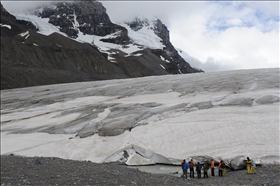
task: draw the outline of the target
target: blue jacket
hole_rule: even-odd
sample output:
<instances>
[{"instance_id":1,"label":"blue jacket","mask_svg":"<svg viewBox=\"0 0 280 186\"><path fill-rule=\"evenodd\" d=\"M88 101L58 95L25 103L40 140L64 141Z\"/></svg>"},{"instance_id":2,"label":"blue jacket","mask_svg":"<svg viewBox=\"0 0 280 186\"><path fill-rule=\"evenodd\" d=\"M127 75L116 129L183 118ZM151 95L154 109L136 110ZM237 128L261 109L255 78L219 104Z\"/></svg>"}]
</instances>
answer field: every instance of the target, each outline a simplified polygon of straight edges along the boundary
<instances>
[{"instance_id":1,"label":"blue jacket","mask_svg":"<svg viewBox=\"0 0 280 186\"><path fill-rule=\"evenodd\" d=\"M254 161L252 159L251 167L257 168L256 167L256 165Z\"/></svg>"},{"instance_id":2,"label":"blue jacket","mask_svg":"<svg viewBox=\"0 0 280 186\"><path fill-rule=\"evenodd\" d=\"M183 169L187 170L189 167L189 163L185 163L183 166Z\"/></svg>"}]
</instances>

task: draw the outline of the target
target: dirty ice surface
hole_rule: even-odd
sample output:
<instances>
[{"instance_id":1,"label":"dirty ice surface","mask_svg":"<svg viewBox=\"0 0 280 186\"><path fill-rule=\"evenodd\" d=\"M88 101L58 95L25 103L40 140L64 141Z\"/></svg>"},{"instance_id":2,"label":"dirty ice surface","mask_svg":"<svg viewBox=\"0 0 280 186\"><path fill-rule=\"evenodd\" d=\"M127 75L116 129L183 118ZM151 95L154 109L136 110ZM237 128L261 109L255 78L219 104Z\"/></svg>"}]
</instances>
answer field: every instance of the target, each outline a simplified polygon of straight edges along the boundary
<instances>
[{"instance_id":1,"label":"dirty ice surface","mask_svg":"<svg viewBox=\"0 0 280 186\"><path fill-rule=\"evenodd\" d=\"M279 164L279 68L275 69L260 69L177 75L154 76L150 77L74 83L33 87L8 90L1 90L1 154L12 154L27 156L34 156L57 157L76 160L87 160L98 162L122 161L129 165L138 165L160 163L178 164L182 159L193 157L199 158L211 157L216 159L231 159L238 156L250 157L262 163L269 164Z\"/></svg>"}]
</instances>

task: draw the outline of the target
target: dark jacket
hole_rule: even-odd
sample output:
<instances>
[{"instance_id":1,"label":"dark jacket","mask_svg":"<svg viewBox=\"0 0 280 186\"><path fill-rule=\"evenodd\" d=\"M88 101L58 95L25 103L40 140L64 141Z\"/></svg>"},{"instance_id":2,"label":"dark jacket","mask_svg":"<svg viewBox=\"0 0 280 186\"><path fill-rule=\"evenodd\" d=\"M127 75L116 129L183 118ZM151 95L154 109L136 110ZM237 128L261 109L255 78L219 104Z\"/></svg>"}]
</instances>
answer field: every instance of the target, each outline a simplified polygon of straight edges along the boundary
<instances>
[{"instance_id":1,"label":"dark jacket","mask_svg":"<svg viewBox=\"0 0 280 186\"><path fill-rule=\"evenodd\" d=\"M196 165L196 170L197 172L201 171L202 167L202 165L198 162Z\"/></svg>"},{"instance_id":2,"label":"dark jacket","mask_svg":"<svg viewBox=\"0 0 280 186\"><path fill-rule=\"evenodd\" d=\"M203 169L205 172L208 171L209 167L209 165L206 161L203 165Z\"/></svg>"}]
</instances>

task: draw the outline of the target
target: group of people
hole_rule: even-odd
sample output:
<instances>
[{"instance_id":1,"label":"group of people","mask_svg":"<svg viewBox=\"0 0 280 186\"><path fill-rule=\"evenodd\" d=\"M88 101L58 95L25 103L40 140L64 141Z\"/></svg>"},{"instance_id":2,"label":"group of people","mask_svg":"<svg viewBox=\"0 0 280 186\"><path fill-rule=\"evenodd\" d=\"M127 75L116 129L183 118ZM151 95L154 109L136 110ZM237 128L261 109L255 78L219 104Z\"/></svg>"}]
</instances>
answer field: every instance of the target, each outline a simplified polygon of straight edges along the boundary
<instances>
[{"instance_id":1,"label":"group of people","mask_svg":"<svg viewBox=\"0 0 280 186\"><path fill-rule=\"evenodd\" d=\"M247 174L256 174L256 164L253 159L252 161L248 156L246 160Z\"/></svg>"},{"instance_id":2,"label":"group of people","mask_svg":"<svg viewBox=\"0 0 280 186\"><path fill-rule=\"evenodd\" d=\"M210 166L207 160L202 164L199 162L195 163L192 158L188 163L185 159L184 159L181 164L182 169L183 171L183 175L181 175L187 179L188 179L188 175L187 173L189 168L190 170L189 177L192 178L194 178L194 167L197 173L197 178L201 178L201 172L203 169L203 176L204 178L208 178L208 171L210 167L211 169L211 176L215 176L214 167L215 169L215 162L212 158ZM226 171L226 167L224 162L221 160L218 166L219 170L219 176L225 176Z\"/></svg>"}]
</instances>

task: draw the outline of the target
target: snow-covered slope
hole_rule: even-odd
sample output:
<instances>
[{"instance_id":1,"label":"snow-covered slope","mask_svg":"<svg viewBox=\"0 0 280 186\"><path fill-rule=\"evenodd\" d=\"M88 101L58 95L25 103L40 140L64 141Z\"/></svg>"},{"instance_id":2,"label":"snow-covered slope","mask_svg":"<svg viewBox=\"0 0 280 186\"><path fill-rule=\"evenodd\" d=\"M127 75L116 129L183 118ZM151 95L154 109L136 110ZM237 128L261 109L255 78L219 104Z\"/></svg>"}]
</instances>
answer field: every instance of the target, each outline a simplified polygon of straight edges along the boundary
<instances>
[{"instance_id":1,"label":"snow-covered slope","mask_svg":"<svg viewBox=\"0 0 280 186\"><path fill-rule=\"evenodd\" d=\"M202 62L200 61L194 57L193 57L186 52L181 49L177 48L176 49L181 57L187 62L194 68L199 68L202 64Z\"/></svg>"},{"instance_id":2,"label":"snow-covered slope","mask_svg":"<svg viewBox=\"0 0 280 186\"><path fill-rule=\"evenodd\" d=\"M49 18L41 18L34 15L26 14L16 14L13 16L15 16L17 20L22 20L31 22L38 29L38 33L40 33L44 35L49 35L55 32L56 32L62 35L67 37L68 36L64 33L59 31L59 28L49 23L48 24Z\"/></svg>"},{"instance_id":3,"label":"snow-covered slope","mask_svg":"<svg viewBox=\"0 0 280 186\"><path fill-rule=\"evenodd\" d=\"M111 50L113 49L121 51L127 54L126 56L137 55L132 53L143 50L144 48L157 49L163 49L164 45L159 37L155 34L153 30L149 29L149 26L145 26L137 31L132 30L127 24L120 25L124 27L128 30L128 37L132 40L131 44L124 45L111 43L107 42L103 42L102 39L114 38L118 36L118 32L109 35L103 36L91 35L82 33L77 27L78 23L77 24L75 19L74 27L78 32L78 37L72 40L84 43L88 43L96 45L100 51L108 54L108 59L113 62L116 60L109 55L115 54L115 51ZM18 14L14 16L19 20L23 20L32 22L36 27L39 31L38 32L44 35L49 35L55 32L67 37L67 35L59 30L59 27L53 25L48 22L50 18L43 18L28 14Z\"/></svg>"},{"instance_id":4,"label":"snow-covered slope","mask_svg":"<svg viewBox=\"0 0 280 186\"><path fill-rule=\"evenodd\" d=\"M43 86L1 91L1 154L14 154L28 156L50 156L78 160L90 160L94 162L123 161L130 165L161 163L179 163L181 159L186 158L203 159L212 157L216 160L224 159L229 161L238 156L250 157L263 164L279 164L279 69L259 69L198 74L160 76L121 80L112 80Z\"/></svg>"}]
</instances>

